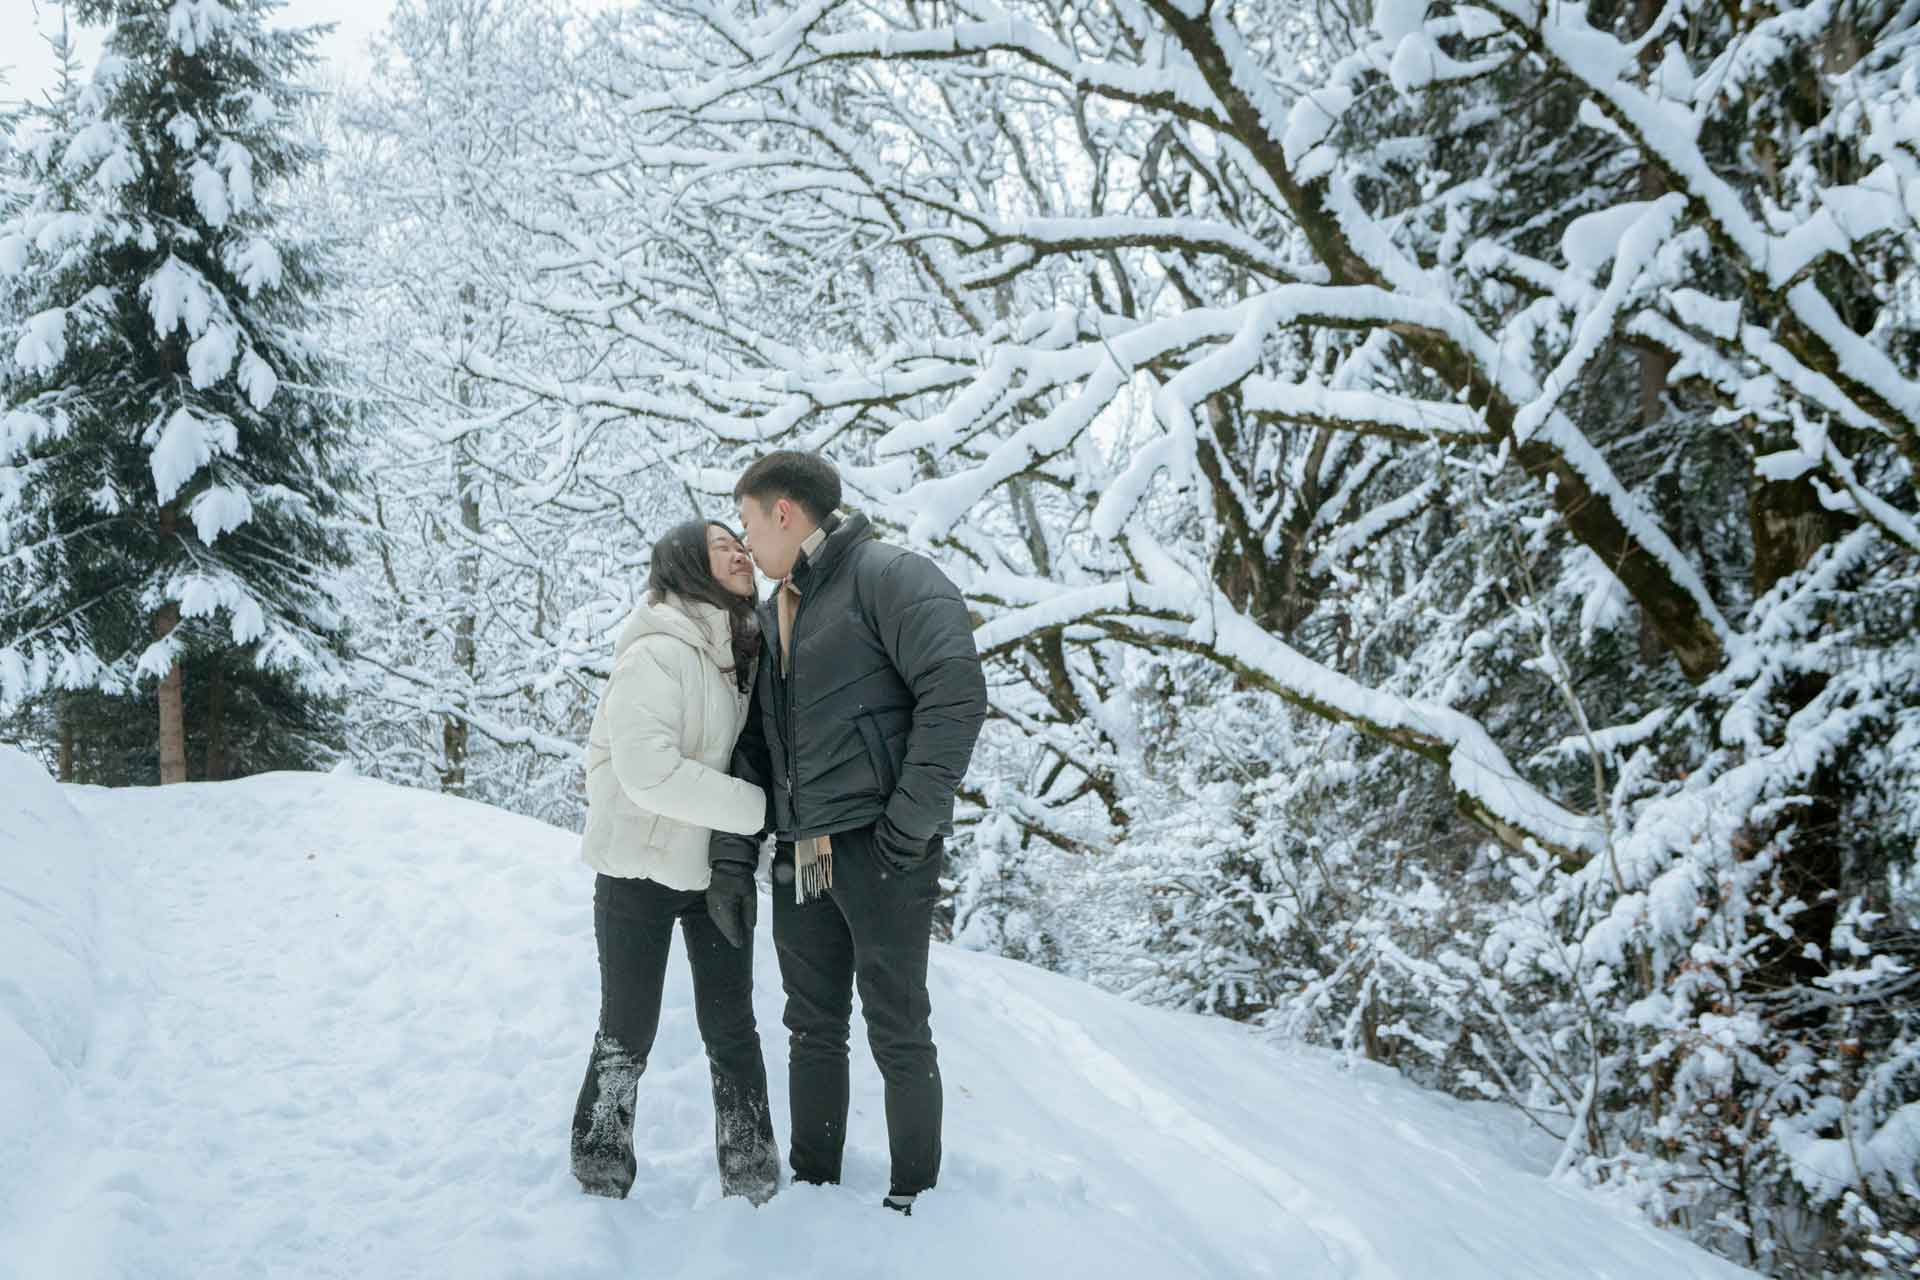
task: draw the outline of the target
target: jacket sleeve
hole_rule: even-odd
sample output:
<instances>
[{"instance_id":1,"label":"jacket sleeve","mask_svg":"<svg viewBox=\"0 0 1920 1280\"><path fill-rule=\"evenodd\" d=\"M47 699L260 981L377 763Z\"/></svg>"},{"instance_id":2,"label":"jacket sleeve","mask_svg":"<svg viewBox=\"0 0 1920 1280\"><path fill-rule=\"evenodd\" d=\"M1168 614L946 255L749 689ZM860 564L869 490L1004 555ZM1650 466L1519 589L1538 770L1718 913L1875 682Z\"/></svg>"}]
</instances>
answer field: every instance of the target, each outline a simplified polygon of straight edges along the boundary
<instances>
[{"instance_id":1,"label":"jacket sleeve","mask_svg":"<svg viewBox=\"0 0 1920 1280\"><path fill-rule=\"evenodd\" d=\"M674 641L653 642L645 637L633 645L618 663L607 693L607 721L612 769L625 795L639 808L676 821L716 830L751 832L764 822L765 798L759 787L709 767L682 754L679 746L686 697L698 695L684 686L684 664L669 650L681 647Z\"/></svg>"},{"instance_id":2,"label":"jacket sleeve","mask_svg":"<svg viewBox=\"0 0 1920 1280\"><path fill-rule=\"evenodd\" d=\"M709 863L735 862L757 864L764 837L772 826L770 783L772 769L762 719L761 681L756 677L744 725L733 751L730 772L734 778L760 789L763 799L760 826L752 832L737 832L715 827L710 838Z\"/></svg>"},{"instance_id":3,"label":"jacket sleeve","mask_svg":"<svg viewBox=\"0 0 1920 1280\"><path fill-rule=\"evenodd\" d=\"M923 847L951 819L955 794L962 781L987 714L987 693L981 664L973 639L971 622L959 591L929 559L911 553L898 556L883 570L874 593L875 624L890 659L913 695L914 710L898 784L885 809L885 820L901 838Z\"/></svg>"}]
</instances>

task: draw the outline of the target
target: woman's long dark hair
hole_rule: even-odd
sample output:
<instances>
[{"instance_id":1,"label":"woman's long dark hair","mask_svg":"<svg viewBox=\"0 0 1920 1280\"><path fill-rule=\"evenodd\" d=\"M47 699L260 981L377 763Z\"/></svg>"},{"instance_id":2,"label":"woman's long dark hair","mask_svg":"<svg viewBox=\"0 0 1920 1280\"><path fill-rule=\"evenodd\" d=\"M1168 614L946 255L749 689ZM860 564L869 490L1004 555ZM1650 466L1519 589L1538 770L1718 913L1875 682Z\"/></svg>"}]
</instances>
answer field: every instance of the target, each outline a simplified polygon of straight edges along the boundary
<instances>
[{"instance_id":1,"label":"woman's long dark hair","mask_svg":"<svg viewBox=\"0 0 1920 1280\"><path fill-rule=\"evenodd\" d=\"M719 607L729 619L733 665L731 671L741 692L747 692L760 637L754 613L757 591L744 597L735 594L713 576L707 530L717 527L738 540L738 535L719 522L696 520L673 527L653 545L648 587L651 593L669 593L687 601L698 601Z\"/></svg>"}]
</instances>

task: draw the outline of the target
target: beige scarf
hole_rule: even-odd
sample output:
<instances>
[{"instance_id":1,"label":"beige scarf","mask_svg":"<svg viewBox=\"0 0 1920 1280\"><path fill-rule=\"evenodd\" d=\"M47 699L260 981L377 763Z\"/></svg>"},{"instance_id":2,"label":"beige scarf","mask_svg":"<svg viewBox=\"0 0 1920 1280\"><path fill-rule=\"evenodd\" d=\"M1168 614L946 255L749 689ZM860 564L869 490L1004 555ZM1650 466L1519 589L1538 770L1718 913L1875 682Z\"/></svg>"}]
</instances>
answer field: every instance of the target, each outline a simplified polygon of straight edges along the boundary
<instances>
[{"instance_id":1,"label":"beige scarf","mask_svg":"<svg viewBox=\"0 0 1920 1280\"><path fill-rule=\"evenodd\" d=\"M795 877L796 903L821 896L832 884L832 851L830 837L824 835L795 840ZM791 638L801 596L791 574L779 585L776 602L783 679L791 675ZM825 528L817 528L800 546L800 555L808 559L815 555L827 537Z\"/></svg>"}]
</instances>

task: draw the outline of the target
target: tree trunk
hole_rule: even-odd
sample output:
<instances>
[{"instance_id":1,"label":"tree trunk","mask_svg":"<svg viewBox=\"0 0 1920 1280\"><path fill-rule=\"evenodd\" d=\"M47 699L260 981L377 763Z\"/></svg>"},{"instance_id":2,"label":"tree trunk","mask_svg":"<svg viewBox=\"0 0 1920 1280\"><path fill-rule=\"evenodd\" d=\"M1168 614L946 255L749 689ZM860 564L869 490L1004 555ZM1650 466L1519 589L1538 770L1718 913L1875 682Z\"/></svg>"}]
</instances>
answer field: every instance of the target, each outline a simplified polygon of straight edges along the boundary
<instances>
[{"instance_id":1,"label":"tree trunk","mask_svg":"<svg viewBox=\"0 0 1920 1280\"><path fill-rule=\"evenodd\" d=\"M448 794L463 794L466 780L466 765L470 732L468 724L457 716L449 714L443 717L443 764L440 774L441 789Z\"/></svg>"},{"instance_id":2,"label":"tree trunk","mask_svg":"<svg viewBox=\"0 0 1920 1280\"><path fill-rule=\"evenodd\" d=\"M185 782L187 777L184 713L184 664L177 656L160 683L158 692L159 712L159 781L163 785ZM154 636L157 641L170 635L181 620L177 603L168 602L156 615L154 621Z\"/></svg>"},{"instance_id":3,"label":"tree trunk","mask_svg":"<svg viewBox=\"0 0 1920 1280\"><path fill-rule=\"evenodd\" d=\"M1786 898L1803 903L1803 909L1791 919L1791 932L1769 933L1760 940L1747 986L1764 997L1811 993L1829 972L1834 925L1838 922L1848 849L1840 823L1846 800L1838 767L1830 763L1822 766L1802 786L1801 802L1781 815L1752 825L1743 833L1745 842L1756 848L1778 837L1783 826L1793 827L1789 850L1779 864ZM1778 694L1778 706L1788 716L1806 707L1826 688L1828 676L1813 672L1796 679ZM1804 1032L1818 1027L1832 1015L1824 1006L1813 1004L1776 1018L1781 1028Z\"/></svg>"},{"instance_id":4,"label":"tree trunk","mask_svg":"<svg viewBox=\"0 0 1920 1280\"><path fill-rule=\"evenodd\" d=\"M1644 348L1638 352L1639 392L1639 423L1644 428L1654 428L1665 415L1664 394L1674 362L1672 355L1662 349ZM1642 662L1648 666L1655 666L1665 657L1666 647L1651 613L1640 610L1639 653ZM1640 199L1651 202L1666 193L1666 184L1659 168L1649 164L1641 167L1638 177ZM1657 0L1637 0L1634 31L1644 33L1656 22L1661 7ZM1641 63L1650 75L1655 71L1665 47L1657 40L1641 54ZM1666 502L1660 502L1656 513L1663 519L1671 512ZM1656 489L1659 498L1669 496Z\"/></svg>"},{"instance_id":5,"label":"tree trunk","mask_svg":"<svg viewBox=\"0 0 1920 1280\"><path fill-rule=\"evenodd\" d=\"M464 706L471 692L477 661L476 637L479 584L478 541L481 525L475 469L469 464L464 440L454 445L453 482L459 509L460 526L467 534L456 548L456 578L461 590L461 610L454 623L454 663L465 682L457 697ZM440 774L443 792L464 795L471 729L466 718L450 714L443 716L443 766ZM476 293L471 283L462 288L463 324L470 336L475 323ZM455 399L464 407L472 407L471 381L463 377L456 380Z\"/></svg>"},{"instance_id":6,"label":"tree trunk","mask_svg":"<svg viewBox=\"0 0 1920 1280\"><path fill-rule=\"evenodd\" d=\"M226 780L228 770L224 737L224 718L226 709L227 687L222 668L216 663L212 669L209 682L206 726L207 740L204 779L209 782Z\"/></svg>"},{"instance_id":7,"label":"tree trunk","mask_svg":"<svg viewBox=\"0 0 1920 1280\"><path fill-rule=\"evenodd\" d=\"M73 718L71 694L62 694L58 700L59 750L59 782L72 783L75 779L75 757L76 733Z\"/></svg>"},{"instance_id":8,"label":"tree trunk","mask_svg":"<svg viewBox=\"0 0 1920 1280\"><path fill-rule=\"evenodd\" d=\"M159 684L159 781L163 785L185 782L187 778L184 711L184 664L178 656ZM160 609L153 621L154 639L161 640L170 635L181 622L178 603L169 602ZM160 531L163 542L174 538L177 527L177 507L170 503L160 509Z\"/></svg>"}]
</instances>

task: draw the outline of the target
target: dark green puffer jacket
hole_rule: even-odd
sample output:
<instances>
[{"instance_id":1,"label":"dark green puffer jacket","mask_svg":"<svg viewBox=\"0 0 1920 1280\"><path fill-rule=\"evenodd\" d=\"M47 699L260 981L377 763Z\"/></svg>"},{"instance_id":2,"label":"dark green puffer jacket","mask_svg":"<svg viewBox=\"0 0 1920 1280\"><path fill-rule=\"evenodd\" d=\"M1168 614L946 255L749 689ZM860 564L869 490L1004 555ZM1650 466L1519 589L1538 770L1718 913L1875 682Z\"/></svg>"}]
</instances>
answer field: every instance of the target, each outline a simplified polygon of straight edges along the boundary
<instances>
[{"instance_id":1,"label":"dark green puffer jacket","mask_svg":"<svg viewBox=\"0 0 1920 1280\"><path fill-rule=\"evenodd\" d=\"M829 522L826 541L797 567L793 580L801 595L795 620L789 675L779 673L776 598L763 602L758 611L765 643L745 727L733 754L732 773L765 789L769 802L766 829L787 840L839 833L884 822L891 840L904 848L924 849L936 835L951 835L954 799L987 713L986 687L966 608L958 590L928 558L874 539L867 517L857 514ZM758 838L715 832L710 843L711 861L754 862Z\"/></svg>"}]
</instances>

